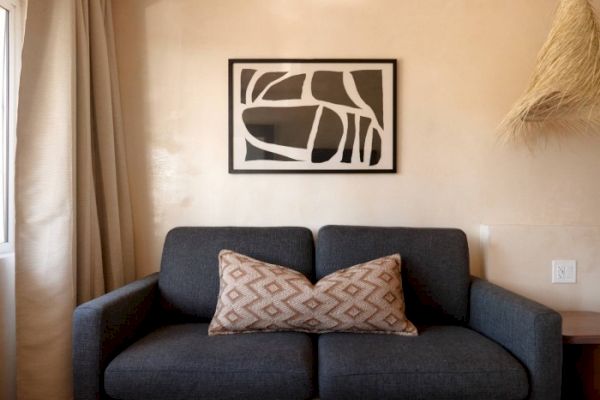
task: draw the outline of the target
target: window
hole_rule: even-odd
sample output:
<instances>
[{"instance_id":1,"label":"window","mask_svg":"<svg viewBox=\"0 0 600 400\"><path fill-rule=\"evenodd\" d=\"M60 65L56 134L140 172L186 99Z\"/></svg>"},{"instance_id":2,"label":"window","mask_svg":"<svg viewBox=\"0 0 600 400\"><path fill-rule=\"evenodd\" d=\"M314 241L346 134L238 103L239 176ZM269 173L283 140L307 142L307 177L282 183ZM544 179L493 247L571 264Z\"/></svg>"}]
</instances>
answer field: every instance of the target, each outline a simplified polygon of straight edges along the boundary
<instances>
[{"instance_id":1,"label":"window","mask_svg":"<svg viewBox=\"0 0 600 400\"><path fill-rule=\"evenodd\" d=\"M0 137L0 252L12 251L13 219L13 196L14 152L16 116L16 100L18 63L16 55L17 41L17 27L19 20L17 16L18 6L17 0L0 0Z\"/></svg>"}]
</instances>

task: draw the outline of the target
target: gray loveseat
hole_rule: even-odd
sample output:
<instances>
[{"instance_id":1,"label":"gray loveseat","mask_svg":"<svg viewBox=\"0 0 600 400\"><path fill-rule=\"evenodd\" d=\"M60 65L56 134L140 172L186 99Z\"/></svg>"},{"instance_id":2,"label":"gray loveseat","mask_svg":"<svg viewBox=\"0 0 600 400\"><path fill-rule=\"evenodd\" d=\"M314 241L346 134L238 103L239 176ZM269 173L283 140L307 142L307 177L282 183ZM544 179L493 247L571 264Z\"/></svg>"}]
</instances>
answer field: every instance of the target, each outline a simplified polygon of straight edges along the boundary
<instances>
[{"instance_id":1,"label":"gray loveseat","mask_svg":"<svg viewBox=\"0 0 600 400\"><path fill-rule=\"evenodd\" d=\"M319 230L315 246L311 232L304 228L176 228L167 234L160 272L149 276L80 306L75 310L73 326L73 354L75 399L149 400L154 399L323 399L558 399L560 395L562 351L561 342L561 320L558 313L485 281L469 277L467 238L462 231L453 229L393 228L339 226L326 226ZM315 335L292 332L207 336L207 327L215 309L219 286L217 253L224 247L264 261L294 268L314 281L336 270L397 252L401 253L403 280L408 317L419 327L419 337L369 334L334 333Z\"/></svg>"}]
</instances>

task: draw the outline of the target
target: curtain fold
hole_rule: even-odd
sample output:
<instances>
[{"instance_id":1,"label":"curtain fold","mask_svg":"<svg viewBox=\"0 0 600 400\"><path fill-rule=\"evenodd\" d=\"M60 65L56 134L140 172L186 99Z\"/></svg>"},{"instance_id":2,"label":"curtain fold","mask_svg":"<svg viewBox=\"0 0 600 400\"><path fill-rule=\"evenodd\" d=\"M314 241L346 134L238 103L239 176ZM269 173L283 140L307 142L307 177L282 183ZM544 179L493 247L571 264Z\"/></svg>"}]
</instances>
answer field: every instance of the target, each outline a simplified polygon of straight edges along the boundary
<instances>
[{"instance_id":1,"label":"curtain fold","mask_svg":"<svg viewBox=\"0 0 600 400\"><path fill-rule=\"evenodd\" d=\"M134 279L133 230L123 133L110 0L29 0L27 7L18 108L15 186L16 219L15 224L17 335L17 395L19 399L67 399L72 397L71 342L71 317L76 305L120 286Z\"/></svg>"}]
</instances>

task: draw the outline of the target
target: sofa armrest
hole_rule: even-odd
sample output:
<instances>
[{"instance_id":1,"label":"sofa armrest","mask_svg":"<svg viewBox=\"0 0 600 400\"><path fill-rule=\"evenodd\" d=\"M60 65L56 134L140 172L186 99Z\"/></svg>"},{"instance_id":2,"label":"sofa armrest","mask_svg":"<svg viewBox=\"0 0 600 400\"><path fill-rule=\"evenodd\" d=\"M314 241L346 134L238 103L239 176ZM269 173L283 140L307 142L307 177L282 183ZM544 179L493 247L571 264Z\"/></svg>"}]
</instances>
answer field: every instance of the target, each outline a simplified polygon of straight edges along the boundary
<instances>
[{"instance_id":1,"label":"sofa armrest","mask_svg":"<svg viewBox=\"0 0 600 400\"><path fill-rule=\"evenodd\" d=\"M485 335L500 344L512 353L527 369L530 385L529 399L561 399L562 349L561 316L555 311L484 280L473 278L471 283L470 298L470 313L469 324L471 328Z\"/></svg>"},{"instance_id":2,"label":"sofa armrest","mask_svg":"<svg viewBox=\"0 0 600 400\"><path fill-rule=\"evenodd\" d=\"M145 278L136 281L88 302L82 304L75 309L73 320L73 357L74 399L79 400L104 399L103 380L103 372L107 365L119 352L152 324L152 316L158 297L158 272Z\"/></svg>"}]
</instances>

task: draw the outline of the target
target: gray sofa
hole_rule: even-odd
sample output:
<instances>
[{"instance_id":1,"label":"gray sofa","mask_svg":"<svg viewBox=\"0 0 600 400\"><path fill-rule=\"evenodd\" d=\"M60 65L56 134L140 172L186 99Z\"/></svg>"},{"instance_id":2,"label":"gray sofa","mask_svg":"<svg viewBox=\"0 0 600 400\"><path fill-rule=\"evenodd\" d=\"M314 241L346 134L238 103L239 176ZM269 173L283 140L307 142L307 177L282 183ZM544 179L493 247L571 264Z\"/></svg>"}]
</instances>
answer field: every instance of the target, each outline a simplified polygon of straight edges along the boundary
<instances>
[{"instance_id":1,"label":"gray sofa","mask_svg":"<svg viewBox=\"0 0 600 400\"><path fill-rule=\"evenodd\" d=\"M74 313L73 332L74 394L76 400L93 399L145 400L156 399L376 399L556 399L560 397L562 355L560 314L483 280L470 278L467 240L463 232L455 229L389 228L341 226L325 226L317 234L316 247L311 232L304 228L275 228L197 227L177 228L169 232L165 242L160 273L154 274L79 306ZM402 273L408 316L419 328L419 337L369 334L334 333L315 335L292 332L207 336L207 327L216 307L219 284L217 254L224 247L261 260L294 268L314 281L336 270L397 252L403 256Z\"/></svg>"}]
</instances>

